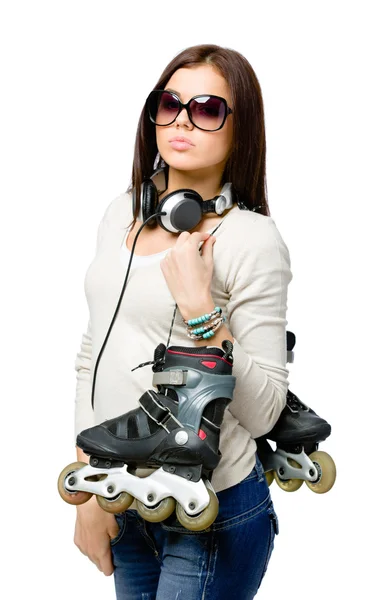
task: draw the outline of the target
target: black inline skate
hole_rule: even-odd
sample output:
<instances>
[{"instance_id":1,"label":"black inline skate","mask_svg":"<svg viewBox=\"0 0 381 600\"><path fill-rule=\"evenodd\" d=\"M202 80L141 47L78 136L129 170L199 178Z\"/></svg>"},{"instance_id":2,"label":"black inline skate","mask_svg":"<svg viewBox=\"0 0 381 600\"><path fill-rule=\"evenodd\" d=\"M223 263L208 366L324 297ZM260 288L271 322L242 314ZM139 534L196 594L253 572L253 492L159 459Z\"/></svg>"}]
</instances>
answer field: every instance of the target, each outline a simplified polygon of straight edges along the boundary
<instances>
[{"instance_id":1,"label":"black inline skate","mask_svg":"<svg viewBox=\"0 0 381 600\"><path fill-rule=\"evenodd\" d=\"M268 484L271 485L274 478L281 489L291 492L300 488L304 481L311 490L317 493L324 493L330 490L334 484L336 477L336 469L334 461L326 452L318 451L319 443L327 438L331 432L331 426L306 405L289 389L287 393L287 403L272 431L257 440L258 454L264 468ZM296 338L292 332L287 331L287 362L294 362L294 349ZM273 450L268 440L276 442L276 450Z\"/></svg>"},{"instance_id":2,"label":"black inline skate","mask_svg":"<svg viewBox=\"0 0 381 600\"><path fill-rule=\"evenodd\" d=\"M221 457L219 449L220 428L225 409L232 399L236 379L232 374L233 344L226 339L221 348L214 346L207 347L157 346L154 357L152 369L154 373L152 383L159 391L147 390L139 400L140 407L81 432L77 437L77 444L90 458L90 464L79 462L68 465L59 476L58 489L62 499L71 504L83 504L95 493L99 504L106 512L117 513L126 510L136 497L138 513L146 520L156 522L164 520L176 509L176 517L186 529L198 531L208 528L218 515L218 500L210 482L211 476ZM156 469L144 478L134 474L139 467Z\"/></svg>"}]
</instances>

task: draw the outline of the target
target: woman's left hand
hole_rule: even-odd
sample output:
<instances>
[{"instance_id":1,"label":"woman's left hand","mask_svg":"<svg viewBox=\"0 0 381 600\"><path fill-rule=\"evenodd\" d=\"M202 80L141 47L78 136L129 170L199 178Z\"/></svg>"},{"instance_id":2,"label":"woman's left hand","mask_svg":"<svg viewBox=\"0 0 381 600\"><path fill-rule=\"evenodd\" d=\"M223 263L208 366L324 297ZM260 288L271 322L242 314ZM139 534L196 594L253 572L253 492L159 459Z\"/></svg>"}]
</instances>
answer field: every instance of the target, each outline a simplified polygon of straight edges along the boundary
<instances>
[{"instance_id":1,"label":"woman's left hand","mask_svg":"<svg viewBox=\"0 0 381 600\"><path fill-rule=\"evenodd\" d=\"M216 238L208 233L195 232L191 234L187 232L182 232L177 239L175 246L169 251L164 259L160 262L160 266L166 280L169 289L180 311L185 319L191 318L188 312L194 313L199 307L203 311L203 306L211 297L211 283L213 272L213 246ZM204 242L200 254L199 250L200 242Z\"/></svg>"}]
</instances>

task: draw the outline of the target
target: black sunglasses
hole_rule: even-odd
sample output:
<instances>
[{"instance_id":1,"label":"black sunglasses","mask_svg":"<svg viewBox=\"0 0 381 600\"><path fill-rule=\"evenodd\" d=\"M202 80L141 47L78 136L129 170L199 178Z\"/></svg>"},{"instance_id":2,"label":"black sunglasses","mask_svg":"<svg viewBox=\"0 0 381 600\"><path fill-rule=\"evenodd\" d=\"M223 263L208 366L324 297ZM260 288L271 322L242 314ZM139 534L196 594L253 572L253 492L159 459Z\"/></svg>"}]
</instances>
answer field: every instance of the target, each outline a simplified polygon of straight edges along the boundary
<instances>
[{"instance_id":1,"label":"black sunglasses","mask_svg":"<svg viewBox=\"0 0 381 600\"><path fill-rule=\"evenodd\" d=\"M225 99L218 96L205 94L195 96L189 100L186 104L182 103L179 97L174 93L167 90L153 90L147 98L146 103L150 120L156 125L161 126L167 126L174 122L182 110L186 109L189 119L194 126L205 131L216 131L222 128L228 115L232 113L232 109L227 104Z\"/></svg>"}]
</instances>

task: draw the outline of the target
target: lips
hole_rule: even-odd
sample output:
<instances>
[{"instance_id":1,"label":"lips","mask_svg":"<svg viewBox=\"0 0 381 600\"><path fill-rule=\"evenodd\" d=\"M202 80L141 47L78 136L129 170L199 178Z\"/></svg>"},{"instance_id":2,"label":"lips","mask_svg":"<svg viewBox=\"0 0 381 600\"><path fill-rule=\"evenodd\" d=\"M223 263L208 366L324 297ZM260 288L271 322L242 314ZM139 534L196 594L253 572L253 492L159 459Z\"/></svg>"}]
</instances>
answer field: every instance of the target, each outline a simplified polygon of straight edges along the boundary
<instances>
[{"instance_id":1,"label":"lips","mask_svg":"<svg viewBox=\"0 0 381 600\"><path fill-rule=\"evenodd\" d=\"M195 145L189 139L182 136L177 136L175 137L170 139L169 142L171 146L173 149L181 151L188 150Z\"/></svg>"},{"instance_id":2,"label":"lips","mask_svg":"<svg viewBox=\"0 0 381 600\"><path fill-rule=\"evenodd\" d=\"M173 142L170 142L171 147L174 149L181 151L190 149L193 146L187 142L175 141L171 141Z\"/></svg>"},{"instance_id":3,"label":"lips","mask_svg":"<svg viewBox=\"0 0 381 600\"><path fill-rule=\"evenodd\" d=\"M172 138L168 141L171 143L172 142L182 142L186 143L190 145L194 145L191 140L183 136L177 136Z\"/></svg>"}]
</instances>

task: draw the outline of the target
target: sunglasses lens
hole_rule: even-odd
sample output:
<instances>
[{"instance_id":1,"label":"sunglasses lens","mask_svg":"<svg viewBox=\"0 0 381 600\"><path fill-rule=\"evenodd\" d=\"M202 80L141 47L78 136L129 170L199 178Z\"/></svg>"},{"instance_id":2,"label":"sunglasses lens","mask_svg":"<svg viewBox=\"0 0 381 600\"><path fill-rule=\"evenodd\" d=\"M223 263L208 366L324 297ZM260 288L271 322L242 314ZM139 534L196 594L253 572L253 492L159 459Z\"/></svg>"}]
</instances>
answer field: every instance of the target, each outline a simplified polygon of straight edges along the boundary
<instances>
[{"instance_id":1,"label":"sunglasses lens","mask_svg":"<svg viewBox=\"0 0 381 600\"><path fill-rule=\"evenodd\" d=\"M151 92L148 103L148 108L151 119L158 125L167 125L173 122L177 117L179 110L179 104L176 98L171 93L165 92Z\"/></svg>"},{"instance_id":2,"label":"sunglasses lens","mask_svg":"<svg viewBox=\"0 0 381 600\"><path fill-rule=\"evenodd\" d=\"M194 124L202 129L212 131L218 129L222 124L225 118L226 108L225 103L219 98L211 96L201 96L191 101L190 110Z\"/></svg>"}]
</instances>

